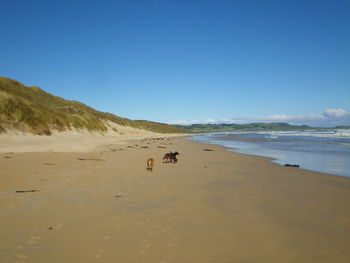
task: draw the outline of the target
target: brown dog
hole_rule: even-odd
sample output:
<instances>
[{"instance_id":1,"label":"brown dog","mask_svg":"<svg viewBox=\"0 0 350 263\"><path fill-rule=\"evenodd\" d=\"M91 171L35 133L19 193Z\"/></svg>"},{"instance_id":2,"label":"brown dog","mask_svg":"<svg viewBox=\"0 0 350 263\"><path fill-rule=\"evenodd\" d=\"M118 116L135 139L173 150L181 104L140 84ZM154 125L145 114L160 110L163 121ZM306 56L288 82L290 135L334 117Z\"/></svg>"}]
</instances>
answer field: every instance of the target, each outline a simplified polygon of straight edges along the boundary
<instances>
[{"instance_id":1,"label":"brown dog","mask_svg":"<svg viewBox=\"0 0 350 263\"><path fill-rule=\"evenodd\" d=\"M154 170L153 169L154 163L155 162L153 158L149 158L147 161L147 168L146 169L150 171Z\"/></svg>"}]
</instances>

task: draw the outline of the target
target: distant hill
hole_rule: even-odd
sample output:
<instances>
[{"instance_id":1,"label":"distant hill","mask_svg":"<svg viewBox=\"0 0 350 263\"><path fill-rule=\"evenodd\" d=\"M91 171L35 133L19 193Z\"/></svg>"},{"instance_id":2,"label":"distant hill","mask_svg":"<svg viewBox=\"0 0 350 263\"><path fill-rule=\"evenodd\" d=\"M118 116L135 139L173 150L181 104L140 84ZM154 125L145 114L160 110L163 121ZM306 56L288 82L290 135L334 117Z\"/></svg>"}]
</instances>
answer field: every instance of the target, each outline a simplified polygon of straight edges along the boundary
<instances>
[{"instance_id":1,"label":"distant hill","mask_svg":"<svg viewBox=\"0 0 350 263\"><path fill-rule=\"evenodd\" d=\"M304 125L300 126L290 125L286 123L252 123L250 124L194 124L186 126L187 125L176 125L177 127L182 129L190 133L212 133L225 132L246 131L296 131L302 130L313 129L312 127Z\"/></svg>"},{"instance_id":2,"label":"distant hill","mask_svg":"<svg viewBox=\"0 0 350 263\"><path fill-rule=\"evenodd\" d=\"M85 129L90 131L105 132L108 130L108 121L124 126L160 133L185 133L181 128L165 124L142 120L132 120L116 116L110 113L106 113L98 111L80 102L67 100L50 94L38 87L28 87L15 80L3 77L0 77L0 133L10 130L18 130L40 135L50 135L52 130L63 131L73 129Z\"/></svg>"}]
</instances>

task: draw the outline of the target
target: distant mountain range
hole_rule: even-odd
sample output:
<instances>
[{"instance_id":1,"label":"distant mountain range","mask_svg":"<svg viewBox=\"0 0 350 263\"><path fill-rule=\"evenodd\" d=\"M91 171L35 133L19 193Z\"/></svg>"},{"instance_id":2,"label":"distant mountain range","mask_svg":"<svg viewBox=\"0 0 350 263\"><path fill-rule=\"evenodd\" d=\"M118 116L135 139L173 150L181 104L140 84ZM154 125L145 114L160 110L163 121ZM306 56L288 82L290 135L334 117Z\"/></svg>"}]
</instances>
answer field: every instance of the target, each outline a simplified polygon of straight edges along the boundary
<instances>
[{"instance_id":1,"label":"distant mountain range","mask_svg":"<svg viewBox=\"0 0 350 263\"><path fill-rule=\"evenodd\" d=\"M110 113L106 113L98 111L80 102L67 100L50 94L38 87L27 87L18 81L0 76L0 133L4 133L8 130L17 130L40 135L50 135L52 130L63 131L74 129L82 129L90 131L95 131L103 133L112 128L107 124L111 122L119 125L131 127L159 133L185 133L181 128L165 124L142 120L132 120L125 118L119 117Z\"/></svg>"},{"instance_id":2,"label":"distant mountain range","mask_svg":"<svg viewBox=\"0 0 350 263\"><path fill-rule=\"evenodd\" d=\"M330 128L316 128L305 125L297 126L299 125L291 125L287 123L253 123L249 124L203 124L181 125L177 125L175 126L186 131L189 133L211 133L230 132L253 131L293 131L316 130L327 130ZM350 128L349 126L340 126L335 128L341 129L345 129Z\"/></svg>"}]
</instances>

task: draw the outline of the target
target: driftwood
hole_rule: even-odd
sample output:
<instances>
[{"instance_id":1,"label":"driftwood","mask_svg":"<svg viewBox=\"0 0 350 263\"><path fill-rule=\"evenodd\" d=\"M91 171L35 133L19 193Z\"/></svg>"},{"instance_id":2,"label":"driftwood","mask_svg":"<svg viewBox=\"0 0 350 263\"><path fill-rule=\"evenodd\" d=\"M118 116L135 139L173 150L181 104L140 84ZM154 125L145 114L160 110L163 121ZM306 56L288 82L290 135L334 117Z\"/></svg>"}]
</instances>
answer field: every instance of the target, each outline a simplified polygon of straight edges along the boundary
<instances>
[{"instance_id":1,"label":"driftwood","mask_svg":"<svg viewBox=\"0 0 350 263\"><path fill-rule=\"evenodd\" d=\"M87 160L92 161L105 161L103 159L91 158L77 158L78 160L85 161Z\"/></svg>"},{"instance_id":2,"label":"driftwood","mask_svg":"<svg viewBox=\"0 0 350 263\"><path fill-rule=\"evenodd\" d=\"M286 164L283 166L288 167L294 167L298 168L301 166L294 164Z\"/></svg>"},{"instance_id":3,"label":"driftwood","mask_svg":"<svg viewBox=\"0 0 350 263\"><path fill-rule=\"evenodd\" d=\"M203 149L203 151L214 151L211 149Z\"/></svg>"},{"instance_id":4,"label":"driftwood","mask_svg":"<svg viewBox=\"0 0 350 263\"><path fill-rule=\"evenodd\" d=\"M39 192L39 190L18 190L14 193L24 193L35 192Z\"/></svg>"}]
</instances>

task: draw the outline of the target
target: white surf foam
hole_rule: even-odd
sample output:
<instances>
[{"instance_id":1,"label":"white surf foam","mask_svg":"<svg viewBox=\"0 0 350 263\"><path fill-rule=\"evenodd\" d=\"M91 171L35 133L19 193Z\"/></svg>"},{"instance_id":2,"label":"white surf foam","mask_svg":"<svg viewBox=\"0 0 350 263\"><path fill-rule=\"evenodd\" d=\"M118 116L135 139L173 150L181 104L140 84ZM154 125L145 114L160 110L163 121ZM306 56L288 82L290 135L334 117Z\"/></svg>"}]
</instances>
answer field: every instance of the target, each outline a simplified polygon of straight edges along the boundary
<instances>
[{"instance_id":1,"label":"white surf foam","mask_svg":"<svg viewBox=\"0 0 350 263\"><path fill-rule=\"evenodd\" d=\"M333 129L335 130L319 131L308 130L304 131L258 131L240 132L236 132L220 133L223 134L238 134L236 135L243 134L260 134L269 135L266 137L273 139L275 139L284 136L308 136L312 137L329 138L350 138L350 129Z\"/></svg>"}]
</instances>

